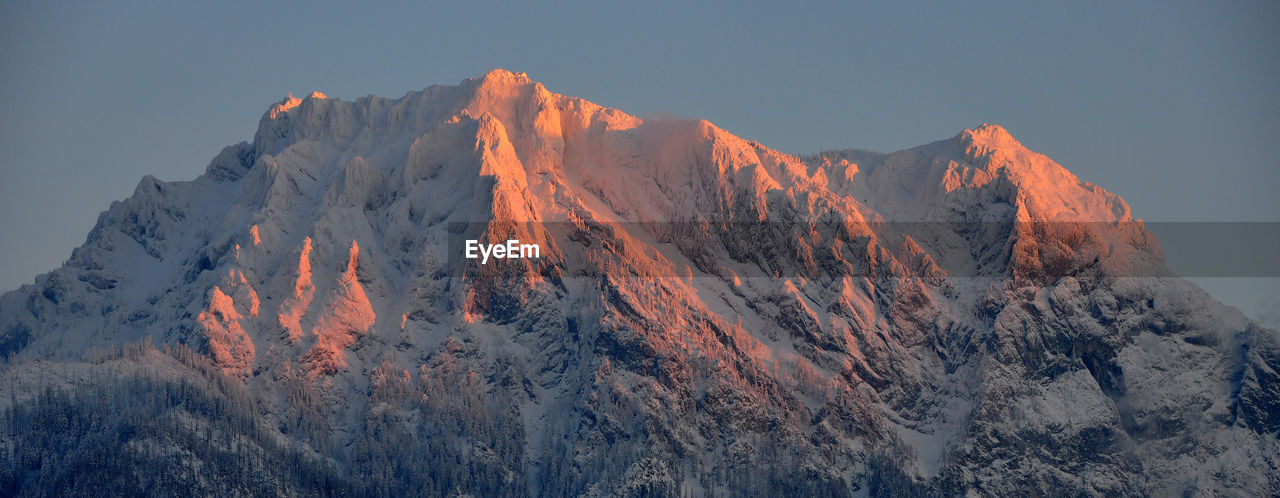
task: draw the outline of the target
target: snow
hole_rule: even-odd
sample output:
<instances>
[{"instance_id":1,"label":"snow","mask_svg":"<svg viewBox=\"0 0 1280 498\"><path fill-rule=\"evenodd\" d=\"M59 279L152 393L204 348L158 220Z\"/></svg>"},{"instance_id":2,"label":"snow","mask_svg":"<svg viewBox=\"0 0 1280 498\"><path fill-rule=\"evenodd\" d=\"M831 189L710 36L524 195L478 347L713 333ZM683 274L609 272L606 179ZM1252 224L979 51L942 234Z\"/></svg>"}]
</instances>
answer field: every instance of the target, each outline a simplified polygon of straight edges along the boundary
<instances>
[{"instance_id":1,"label":"snow","mask_svg":"<svg viewBox=\"0 0 1280 498\"><path fill-rule=\"evenodd\" d=\"M1130 443L1152 475L1173 476L1192 468L1211 491L1216 474L1198 469L1274 461L1275 439L1217 422L1229 412L1239 345L1261 331L1178 278L1140 278L1163 269L1157 246L1120 199L1024 146L998 125L983 125L945 140L890 154L848 151L802 158L780 153L699 120L645 120L577 98L554 94L522 73L496 70L478 78L389 99L372 96L349 102L319 94L281 100L264 113L253 142L228 148L194 181L167 183L145 177L131 198L111 205L67 265L0 299L0 335L34 330L20 357L71 360L96 347L142 340L206 344L213 360L257 391L270 411L282 414L296 367L325 394L334 424L347 431L364 415L372 373L383 365L420 373L447 345L462 343L457 360L491 378L522 371L529 382L510 391L527 431L554 430L573 438L598 386L617 385L643 407L671 401L704 407L717 387L738 397L733 425L765 412L787 431L812 435L819 417L826 428L841 424L842 471L852 476L866 461L866 445L897 443L911 450L911 471L926 481L951 468L978 481L1000 471L984 431L994 426L1043 436L1045 447L1101 427ZM963 221L1092 222L1088 244L1065 251L1079 265L1094 251L1113 256L1114 263L1059 279L970 278L981 271L1040 259L1059 247L1052 233L962 232ZM510 228L543 245L544 259L485 273L447 253L451 235L474 222ZM1127 425L1172 420L1189 423L1205 450L1190 457L1125 433ZM754 433L726 443L703 433L695 412L667 427L674 446L747 445ZM797 230L793 245L743 229L762 221ZM692 385L663 385L639 365L669 366ZM1080 464L1105 484L1119 470L1090 459ZM666 479L666 468L632 467L637 479ZM1113 386L1100 369L1111 364L1125 373ZM687 490L716 489L685 477ZM29 381L31 365L12 374ZM531 459L546 441L530 442ZM1245 489L1263 489L1245 475ZM816 267L830 253L832 266Z\"/></svg>"}]
</instances>

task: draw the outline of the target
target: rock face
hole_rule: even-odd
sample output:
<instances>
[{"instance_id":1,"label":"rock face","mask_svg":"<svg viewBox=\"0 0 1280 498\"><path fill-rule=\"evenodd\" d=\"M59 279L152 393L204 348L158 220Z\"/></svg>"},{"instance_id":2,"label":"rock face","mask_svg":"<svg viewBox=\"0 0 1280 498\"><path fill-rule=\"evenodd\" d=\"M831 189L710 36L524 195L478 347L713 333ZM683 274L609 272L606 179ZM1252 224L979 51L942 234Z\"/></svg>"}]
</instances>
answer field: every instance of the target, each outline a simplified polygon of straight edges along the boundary
<instances>
[{"instance_id":1,"label":"rock face","mask_svg":"<svg viewBox=\"0 0 1280 498\"><path fill-rule=\"evenodd\" d=\"M160 484L217 492L498 494L502 495L789 494L817 495L980 494L1280 494L1280 346L1276 336L1166 270L1157 243L1120 199L1023 146L998 125L984 125L946 140L886 155L852 149L797 158L736 137L705 121L646 121L579 99L555 94L523 75L498 70L455 86L435 86L394 100L369 96L348 103L317 94L276 104L264 115L253 141L228 147L194 181L169 183L145 177L131 198L111 205L66 265L0 298L0 350L6 358L8 435L47 430L36 411L96 406L90 389L132 392L120 411L151 410L174 424L122 434L99 455L127 456L135 482L150 482L149 467L170 469ZM98 467L77 467L26 437L13 437L4 489L28 492L60 483L40 477L75 471L92 483ZM538 243L541 257L480 264L461 257L457 241ZM150 395L176 382L200 387L190 397ZM207 434L223 434L230 443L206 449ZM99 489L135 490L112 480ZM135 377L149 390L125 389Z\"/></svg>"}]
</instances>

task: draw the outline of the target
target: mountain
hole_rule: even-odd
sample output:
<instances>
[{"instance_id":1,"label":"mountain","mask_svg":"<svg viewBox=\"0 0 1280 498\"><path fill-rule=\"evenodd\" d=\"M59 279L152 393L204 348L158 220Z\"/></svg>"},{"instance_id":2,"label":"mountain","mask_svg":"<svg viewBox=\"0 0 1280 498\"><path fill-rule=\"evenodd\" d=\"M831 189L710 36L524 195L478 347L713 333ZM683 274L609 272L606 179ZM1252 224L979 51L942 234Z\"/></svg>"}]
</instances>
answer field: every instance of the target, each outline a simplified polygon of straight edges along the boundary
<instances>
[{"instance_id":1,"label":"mountain","mask_svg":"<svg viewBox=\"0 0 1280 498\"><path fill-rule=\"evenodd\" d=\"M192 182L143 179L131 197L108 208L65 265L0 298L4 494L179 493L249 495L725 495L752 494L828 496L981 493L1131 495L1280 494L1280 344L1275 331L1262 328L1165 269L1159 245L1119 197L1081 179L992 124L892 155L849 149L802 156L780 153L700 120L645 120L580 99L554 94L523 74L496 70L484 76L391 99L369 96L348 103L318 93L273 104L252 140L225 148ZM538 258L481 260L464 257L466 242L537 244Z\"/></svg>"}]
</instances>

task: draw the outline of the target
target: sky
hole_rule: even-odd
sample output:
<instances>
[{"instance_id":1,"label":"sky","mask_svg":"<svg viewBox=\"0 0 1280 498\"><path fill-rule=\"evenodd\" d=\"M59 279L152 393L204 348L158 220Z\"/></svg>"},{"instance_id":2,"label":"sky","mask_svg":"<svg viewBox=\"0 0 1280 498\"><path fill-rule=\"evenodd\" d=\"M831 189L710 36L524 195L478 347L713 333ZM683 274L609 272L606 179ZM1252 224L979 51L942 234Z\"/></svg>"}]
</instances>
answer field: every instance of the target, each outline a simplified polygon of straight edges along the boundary
<instances>
[{"instance_id":1,"label":"sky","mask_svg":"<svg viewBox=\"0 0 1280 498\"><path fill-rule=\"evenodd\" d=\"M0 175L0 289L12 289L59 265L81 244L101 211L129 195L145 174L169 181L194 179L222 147L250 139L264 110L287 94L305 95L314 90L349 100L371 93L393 98L435 84L451 84L498 67L526 72L552 90L643 116L672 114L706 119L736 134L792 154L852 146L888 152L946 138L985 122L1000 123L1028 147L1049 155L1081 178L1125 197L1138 217L1150 221L1280 220L1280 33L1280 2L969 2L781 5L771 2L628 2L589 2L514 6L482 1L435 5L430 2L336 5L294 2L60 2L10 1L0 3ZM1231 301L1257 314L1278 306L1276 279L1250 279ZM1225 301L1232 281L1200 280Z\"/></svg>"}]
</instances>

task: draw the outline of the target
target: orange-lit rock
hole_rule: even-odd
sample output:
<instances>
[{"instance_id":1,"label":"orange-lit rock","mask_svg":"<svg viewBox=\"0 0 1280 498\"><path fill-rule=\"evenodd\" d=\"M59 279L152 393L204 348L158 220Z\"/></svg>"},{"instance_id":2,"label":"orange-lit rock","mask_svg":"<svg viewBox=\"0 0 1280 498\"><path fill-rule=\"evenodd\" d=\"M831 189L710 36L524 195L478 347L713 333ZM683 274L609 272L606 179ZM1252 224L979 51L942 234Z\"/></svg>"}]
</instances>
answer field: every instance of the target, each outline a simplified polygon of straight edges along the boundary
<instances>
[{"instance_id":1,"label":"orange-lit rock","mask_svg":"<svg viewBox=\"0 0 1280 498\"><path fill-rule=\"evenodd\" d=\"M344 350L351 345L361 336L369 332L375 321L376 316L360 283L357 273L359 249L358 245L354 240L350 247L346 270L342 273L336 286L320 314L312 331L316 342L301 360L312 374L330 374L335 373L346 367Z\"/></svg>"}]
</instances>

